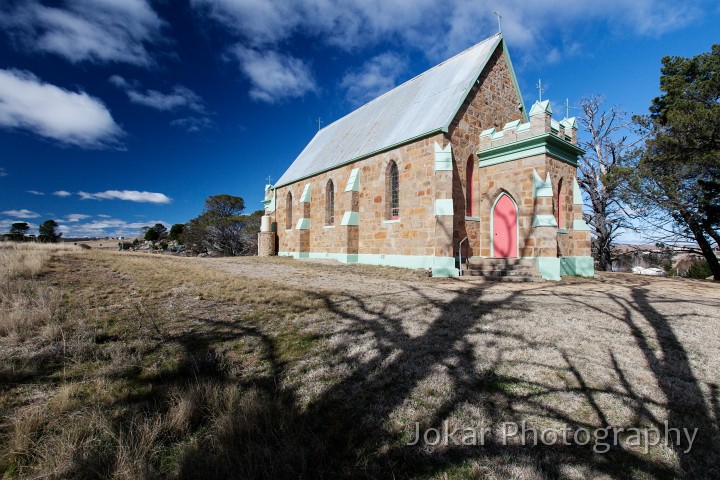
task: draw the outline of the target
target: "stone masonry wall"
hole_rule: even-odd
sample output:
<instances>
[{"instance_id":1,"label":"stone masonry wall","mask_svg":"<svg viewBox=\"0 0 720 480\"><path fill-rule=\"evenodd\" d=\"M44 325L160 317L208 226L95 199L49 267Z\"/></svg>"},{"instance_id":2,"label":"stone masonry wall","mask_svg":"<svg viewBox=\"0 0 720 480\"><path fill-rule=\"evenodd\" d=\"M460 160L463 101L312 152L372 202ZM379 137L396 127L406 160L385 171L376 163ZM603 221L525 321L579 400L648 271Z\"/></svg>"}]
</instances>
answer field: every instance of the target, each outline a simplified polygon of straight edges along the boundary
<instances>
[{"instance_id":1,"label":"stone masonry wall","mask_svg":"<svg viewBox=\"0 0 720 480\"><path fill-rule=\"evenodd\" d=\"M434 209L434 198L448 198L436 187L434 144L447 145L448 140L445 134L440 133L397 148L276 189L277 204L274 221L278 224L278 252L301 252L381 254L432 256L436 254L436 220ZM386 182L388 166L391 161L397 162L399 176L399 199L400 217L398 221L389 221L387 213ZM359 212L359 227L348 233L348 226L341 226L342 214L353 209L353 192L344 191L353 168L358 168L360 191L356 193L356 207ZM326 187L331 178L334 184L335 196L334 226L326 225ZM308 240L299 241L307 232L295 229L304 209L309 209L310 229L307 233ZM287 192L292 192L293 204L293 229L285 229ZM309 208L300 203L300 198L307 183L311 184L311 200ZM445 195L451 194L448 182Z\"/></svg>"},{"instance_id":2,"label":"stone masonry wall","mask_svg":"<svg viewBox=\"0 0 720 480\"><path fill-rule=\"evenodd\" d=\"M467 249L463 246L463 255L480 256L480 237L487 232L484 222L466 220L466 193L467 165L468 159L472 158L475 166L474 217L480 217L480 207L487 192L487 184L482 177L483 173L478 169L477 158L480 133L485 129L494 127L501 128L505 123L523 118L522 112L518 107L521 102L516 90L511 72L501 44L488 62L483 72L459 110L449 129L449 134L453 152L453 177L454 225L453 254L457 256L457 248L460 241L467 236L469 240Z\"/></svg>"}]
</instances>

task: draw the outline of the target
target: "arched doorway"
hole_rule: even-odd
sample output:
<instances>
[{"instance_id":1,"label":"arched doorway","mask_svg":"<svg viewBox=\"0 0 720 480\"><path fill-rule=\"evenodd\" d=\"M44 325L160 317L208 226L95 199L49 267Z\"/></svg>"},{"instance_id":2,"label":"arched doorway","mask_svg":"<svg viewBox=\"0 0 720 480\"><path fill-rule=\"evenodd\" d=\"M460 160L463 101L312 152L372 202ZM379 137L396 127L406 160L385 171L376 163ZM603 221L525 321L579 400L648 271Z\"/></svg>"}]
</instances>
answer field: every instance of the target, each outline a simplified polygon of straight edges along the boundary
<instances>
[{"instance_id":1,"label":"arched doorway","mask_svg":"<svg viewBox=\"0 0 720 480\"><path fill-rule=\"evenodd\" d=\"M509 195L503 193L498 197L493 208L492 220L493 222L493 257L500 258L517 258L517 208L515 203Z\"/></svg>"}]
</instances>

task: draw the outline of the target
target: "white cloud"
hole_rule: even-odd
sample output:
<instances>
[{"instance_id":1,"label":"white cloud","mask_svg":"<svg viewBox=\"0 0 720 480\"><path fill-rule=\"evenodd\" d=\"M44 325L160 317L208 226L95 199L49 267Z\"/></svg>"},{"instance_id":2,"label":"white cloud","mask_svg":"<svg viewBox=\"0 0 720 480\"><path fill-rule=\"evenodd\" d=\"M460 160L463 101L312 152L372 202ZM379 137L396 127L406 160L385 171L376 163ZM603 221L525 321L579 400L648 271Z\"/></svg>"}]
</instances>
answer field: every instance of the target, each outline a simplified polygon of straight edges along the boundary
<instances>
[{"instance_id":1,"label":"white cloud","mask_svg":"<svg viewBox=\"0 0 720 480\"><path fill-rule=\"evenodd\" d=\"M271 47L286 43L296 35L307 35L326 45L332 45L350 51L390 41L414 47L427 53L431 60L436 61L458 52L497 31L497 19L492 13L499 8L497 0L447 0L440 8L435 0L299 0L291 2L284 0L191 0L191 4L204 15L219 22L252 48ZM701 15L704 0L688 0L679 8L677 2L669 0L607 0L599 2L568 2L564 0L547 0L540 2L529 2L525 0L505 0L501 6L503 32L513 49L542 61L546 53L558 48L557 54L562 54L568 47L551 44L546 33L551 30L562 32L565 38L581 38L585 29L604 21L614 33L624 36L657 36L686 26Z\"/></svg>"},{"instance_id":2,"label":"white cloud","mask_svg":"<svg viewBox=\"0 0 720 480\"><path fill-rule=\"evenodd\" d=\"M69 214L64 216L67 218L69 222L78 222L82 220L92 217L90 215L80 214Z\"/></svg>"},{"instance_id":3,"label":"white cloud","mask_svg":"<svg viewBox=\"0 0 720 480\"><path fill-rule=\"evenodd\" d=\"M168 227L171 225L162 220L153 220L146 222L130 222L120 219L111 218L106 216L106 218L85 223L75 222L63 225L59 228L63 233L64 237L68 238L97 237L112 237L125 236L130 238L140 236L140 230L145 226L151 226L160 223Z\"/></svg>"},{"instance_id":4,"label":"white cloud","mask_svg":"<svg viewBox=\"0 0 720 480\"><path fill-rule=\"evenodd\" d=\"M46 195L42 192L34 190L28 190L27 193L29 193L33 195L39 196L43 196Z\"/></svg>"},{"instance_id":5,"label":"white cloud","mask_svg":"<svg viewBox=\"0 0 720 480\"><path fill-rule=\"evenodd\" d=\"M179 127L184 128L187 132L194 133L209 128L213 126L213 122L209 118L205 117L188 117L186 118L181 118L171 121L170 125Z\"/></svg>"},{"instance_id":6,"label":"white cloud","mask_svg":"<svg viewBox=\"0 0 720 480\"><path fill-rule=\"evenodd\" d=\"M74 63L86 61L100 63L118 62L146 66L152 63L151 55L146 48L147 44L160 40L160 33L164 24L146 0L64 0L59 7L46 6L35 0L18 1L16 8L0 7L0 24L23 48L56 54Z\"/></svg>"},{"instance_id":7,"label":"white cloud","mask_svg":"<svg viewBox=\"0 0 720 480\"><path fill-rule=\"evenodd\" d=\"M342 80L340 86L346 90L346 96L351 103L358 105L366 103L397 86L398 77L407 70L407 60L399 55L388 52L369 59L360 69L348 72Z\"/></svg>"},{"instance_id":8,"label":"white cloud","mask_svg":"<svg viewBox=\"0 0 720 480\"><path fill-rule=\"evenodd\" d=\"M307 93L317 91L317 85L310 69L302 60L271 50L263 51L247 48L237 44L231 51L240 63L241 70L250 81L252 86L249 92L250 97L256 100L271 103L275 103L288 98L302 97Z\"/></svg>"},{"instance_id":9,"label":"white cloud","mask_svg":"<svg viewBox=\"0 0 720 480\"><path fill-rule=\"evenodd\" d=\"M23 223L27 223L30 228L28 232L29 234L33 234L37 232L38 225L31 222L27 222L16 219L0 219L0 233L5 233L9 232L10 228L11 228L13 223L17 223L21 222Z\"/></svg>"},{"instance_id":10,"label":"white cloud","mask_svg":"<svg viewBox=\"0 0 720 480\"><path fill-rule=\"evenodd\" d=\"M9 175L8 174L5 168L0 168L0 177L4 177Z\"/></svg>"},{"instance_id":11,"label":"white cloud","mask_svg":"<svg viewBox=\"0 0 720 480\"><path fill-rule=\"evenodd\" d=\"M40 217L40 214L26 209L21 209L19 210L8 210L1 212L5 215L17 218L27 219Z\"/></svg>"},{"instance_id":12,"label":"white cloud","mask_svg":"<svg viewBox=\"0 0 720 480\"><path fill-rule=\"evenodd\" d=\"M101 101L82 92L76 93L43 82L30 72L0 69L0 127L29 130L44 137L85 148L98 148L116 144L123 131L114 121L109 111Z\"/></svg>"},{"instance_id":13,"label":"white cloud","mask_svg":"<svg viewBox=\"0 0 720 480\"><path fill-rule=\"evenodd\" d=\"M159 110L163 111L167 111L179 109L187 109L201 113L205 110L204 103L201 97L188 88L178 85L174 87L170 93L164 93L154 90L147 90L143 92L136 88L137 82L129 82L119 75L114 75L108 80L119 88L124 89L131 102Z\"/></svg>"},{"instance_id":14,"label":"white cloud","mask_svg":"<svg viewBox=\"0 0 720 480\"><path fill-rule=\"evenodd\" d=\"M53 192L53 195L60 197L67 197L72 195L70 192L62 190L57 191Z\"/></svg>"},{"instance_id":15,"label":"white cloud","mask_svg":"<svg viewBox=\"0 0 720 480\"><path fill-rule=\"evenodd\" d=\"M91 193L81 191L77 194L84 200L109 200L116 199L144 203L148 203L167 204L171 202L170 198L164 194L152 192L142 191L124 190L120 191L116 190L108 190L103 192Z\"/></svg>"}]
</instances>

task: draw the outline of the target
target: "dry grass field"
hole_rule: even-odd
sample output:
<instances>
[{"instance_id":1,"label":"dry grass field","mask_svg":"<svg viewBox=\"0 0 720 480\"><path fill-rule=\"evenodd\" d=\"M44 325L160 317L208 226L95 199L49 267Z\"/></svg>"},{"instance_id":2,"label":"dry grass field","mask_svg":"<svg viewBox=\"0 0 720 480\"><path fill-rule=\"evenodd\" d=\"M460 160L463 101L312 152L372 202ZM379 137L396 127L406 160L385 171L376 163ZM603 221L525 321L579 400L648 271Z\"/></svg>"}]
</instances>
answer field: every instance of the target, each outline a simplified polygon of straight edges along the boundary
<instances>
[{"instance_id":1,"label":"dry grass field","mask_svg":"<svg viewBox=\"0 0 720 480\"><path fill-rule=\"evenodd\" d=\"M595 280L570 279L557 283L507 284L424 278L414 271L272 258L200 259L0 243L0 478L112 478L116 479L303 478L720 478L720 286L709 282L603 274ZM631 428L698 428L690 450L686 438L650 446L635 443ZM486 431L481 442L413 442L416 424L421 432L429 428ZM533 431L565 432L566 437L547 438L533 446ZM508 435L507 424L526 423L525 437Z\"/></svg>"}]
</instances>

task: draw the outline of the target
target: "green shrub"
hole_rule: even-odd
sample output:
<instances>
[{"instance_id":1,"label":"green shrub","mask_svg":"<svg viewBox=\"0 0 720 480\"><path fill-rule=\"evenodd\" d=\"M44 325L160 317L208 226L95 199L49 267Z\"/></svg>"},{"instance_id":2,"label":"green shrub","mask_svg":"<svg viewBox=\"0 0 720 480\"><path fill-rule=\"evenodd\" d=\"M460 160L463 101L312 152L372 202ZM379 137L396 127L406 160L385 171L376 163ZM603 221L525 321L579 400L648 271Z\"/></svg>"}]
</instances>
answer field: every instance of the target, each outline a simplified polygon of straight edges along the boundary
<instances>
[{"instance_id":1,"label":"green shrub","mask_svg":"<svg viewBox=\"0 0 720 480\"><path fill-rule=\"evenodd\" d=\"M686 275L687 278L704 279L712 275L709 264L706 260L702 260L694 263L690 266Z\"/></svg>"}]
</instances>

